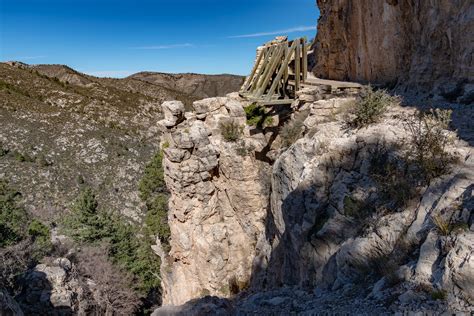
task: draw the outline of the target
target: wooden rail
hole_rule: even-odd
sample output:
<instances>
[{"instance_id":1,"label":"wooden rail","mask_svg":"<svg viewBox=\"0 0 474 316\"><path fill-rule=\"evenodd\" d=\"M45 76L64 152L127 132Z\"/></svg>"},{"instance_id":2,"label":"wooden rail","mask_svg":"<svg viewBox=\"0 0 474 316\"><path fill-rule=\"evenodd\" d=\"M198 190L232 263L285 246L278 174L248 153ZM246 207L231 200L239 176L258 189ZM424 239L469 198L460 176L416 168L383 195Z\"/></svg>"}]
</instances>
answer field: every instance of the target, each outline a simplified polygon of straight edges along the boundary
<instances>
[{"instance_id":1,"label":"wooden rail","mask_svg":"<svg viewBox=\"0 0 474 316\"><path fill-rule=\"evenodd\" d=\"M255 64L250 74L246 79L240 91L240 95L252 101L262 104L291 104L295 98L296 93L307 79L307 73L308 67L307 62L308 46L306 38L299 38L289 42L285 37L278 37L277 39L267 43L262 47L257 50L257 55Z\"/></svg>"}]
</instances>

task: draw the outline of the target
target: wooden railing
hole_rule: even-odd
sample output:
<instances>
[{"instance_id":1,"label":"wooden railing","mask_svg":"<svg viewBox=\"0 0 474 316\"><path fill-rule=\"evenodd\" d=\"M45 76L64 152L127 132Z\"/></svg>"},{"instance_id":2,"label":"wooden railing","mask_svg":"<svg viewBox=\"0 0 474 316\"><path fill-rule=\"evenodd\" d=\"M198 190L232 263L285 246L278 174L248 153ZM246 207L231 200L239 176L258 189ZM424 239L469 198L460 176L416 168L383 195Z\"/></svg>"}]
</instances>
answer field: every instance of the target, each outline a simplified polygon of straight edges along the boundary
<instances>
[{"instance_id":1,"label":"wooden railing","mask_svg":"<svg viewBox=\"0 0 474 316\"><path fill-rule=\"evenodd\" d=\"M307 62L308 46L305 38L299 38L292 41L287 41L286 38L279 38L266 44L257 51L257 58L251 73L246 79L240 91L241 96L261 104L290 104L294 99L296 93L307 78Z\"/></svg>"}]
</instances>

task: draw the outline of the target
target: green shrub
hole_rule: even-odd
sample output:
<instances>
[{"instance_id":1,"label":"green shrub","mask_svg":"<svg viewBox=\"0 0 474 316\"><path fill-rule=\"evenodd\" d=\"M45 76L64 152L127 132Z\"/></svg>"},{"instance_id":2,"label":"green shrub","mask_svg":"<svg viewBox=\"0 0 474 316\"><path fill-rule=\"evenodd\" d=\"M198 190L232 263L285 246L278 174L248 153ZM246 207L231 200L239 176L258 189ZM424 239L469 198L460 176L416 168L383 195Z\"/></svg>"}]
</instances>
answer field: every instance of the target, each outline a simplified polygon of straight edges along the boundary
<instances>
[{"instance_id":1,"label":"green shrub","mask_svg":"<svg viewBox=\"0 0 474 316\"><path fill-rule=\"evenodd\" d=\"M245 114L246 112L247 123L248 125L253 126L260 128L264 127L266 125L270 125L273 121L273 117L269 116L264 106L258 105L257 103L253 103L248 106L244 108Z\"/></svg>"},{"instance_id":2,"label":"green shrub","mask_svg":"<svg viewBox=\"0 0 474 316\"><path fill-rule=\"evenodd\" d=\"M18 242L25 237L25 230L28 220L27 214L24 208L17 206L16 199L20 194L16 191L11 189L8 185L6 181L0 180L0 247L4 247Z\"/></svg>"},{"instance_id":3,"label":"green shrub","mask_svg":"<svg viewBox=\"0 0 474 316\"><path fill-rule=\"evenodd\" d=\"M282 144L284 147L288 147L297 141L302 136L304 129L304 123L303 125L305 119L308 115L308 111L304 111L296 114L294 119L286 123L282 128L280 132L280 135L282 139Z\"/></svg>"},{"instance_id":4,"label":"green shrub","mask_svg":"<svg viewBox=\"0 0 474 316\"><path fill-rule=\"evenodd\" d=\"M365 202L350 196L345 196L343 201L344 207L344 214L351 217L358 219L360 219L365 218L368 214L366 204Z\"/></svg>"},{"instance_id":5,"label":"green shrub","mask_svg":"<svg viewBox=\"0 0 474 316\"><path fill-rule=\"evenodd\" d=\"M416 187L418 180L413 177L409 177L406 162L398 160L395 158L390 159L387 149L379 146L375 151L371 153L370 170L371 177L376 181L377 187L380 191L383 202L388 203L387 207L394 211L407 205L409 200L415 197L417 192Z\"/></svg>"},{"instance_id":6,"label":"green shrub","mask_svg":"<svg viewBox=\"0 0 474 316\"><path fill-rule=\"evenodd\" d=\"M98 205L95 195L90 188L85 188L79 195L73 203L71 209L71 214L64 221L67 234L77 241L91 243L101 241L108 233L110 219L108 214L104 212L99 212Z\"/></svg>"},{"instance_id":7,"label":"green shrub","mask_svg":"<svg viewBox=\"0 0 474 316\"><path fill-rule=\"evenodd\" d=\"M221 122L219 126L220 128L221 134L225 140L229 142L234 142L241 138L243 127L241 126L236 122L232 120L225 122Z\"/></svg>"},{"instance_id":8,"label":"green shrub","mask_svg":"<svg viewBox=\"0 0 474 316\"><path fill-rule=\"evenodd\" d=\"M28 235L33 239L34 245L33 256L39 259L48 253L52 250L51 233L49 228L44 224L37 219L33 219L28 226Z\"/></svg>"},{"instance_id":9,"label":"green shrub","mask_svg":"<svg viewBox=\"0 0 474 316\"><path fill-rule=\"evenodd\" d=\"M136 280L136 289L144 294L159 286L159 258L153 253L149 239L143 236L138 227L129 223L120 216L104 211L98 209L98 204L91 189L87 187L79 196L73 204L71 214L64 222L66 233L72 237L77 241L97 245L105 243L109 245L109 253L108 254L114 263L131 272Z\"/></svg>"},{"instance_id":10,"label":"green shrub","mask_svg":"<svg viewBox=\"0 0 474 316\"><path fill-rule=\"evenodd\" d=\"M360 99L355 103L354 113L355 117L347 123L351 126L357 128L364 127L373 123L377 122L385 111L390 106L398 105L400 102L399 98L390 95L384 90L379 90L375 91L369 86L363 93Z\"/></svg>"},{"instance_id":11,"label":"green shrub","mask_svg":"<svg viewBox=\"0 0 474 316\"><path fill-rule=\"evenodd\" d=\"M144 173L139 183L139 190L140 198L144 201L148 203L152 201L155 194L166 192L166 188L164 180L164 173L162 164L163 156L161 151L154 155L151 161L146 165Z\"/></svg>"},{"instance_id":12,"label":"green shrub","mask_svg":"<svg viewBox=\"0 0 474 316\"><path fill-rule=\"evenodd\" d=\"M6 156L9 152L9 150L3 146L3 145L0 141L0 157Z\"/></svg>"},{"instance_id":13,"label":"green shrub","mask_svg":"<svg viewBox=\"0 0 474 316\"><path fill-rule=\"evenodd\" d=\"M158 236L165 251L169 251L169 244L170 230L167 219L168 213L168 198L166 186L164 180L164 173L162 163L162 152L160 152L155 155L150 163L146 166L144 175L139 184L140 198L146 203L147 211L145 217L146 236ZM149 242L153 242L153 240L149 240Z\"/></svg>"},{"instance_id":14,"label":"green shrub","mask_svg":"<svg viewBox=\"0 0 474 316\"><path fill-rule=\"evenodd\" d=\"M19 161L20 162L32 162L36 161L32 157L25 153L25 154L19 152L15 152L14 154L15 160Z\"/></svg>"},{"instance_id":15,"label":"green shrub","mask_svg":"<svg viewBox=\"0 0 474 316\"><path fill-rule=\"evenodd\" d=\"M447 292L443 290L433 290L431 293L431 298L434 300L446 300L447 296Z\"/></svg>"},{"instance_id":16,"label":"green shrub","mask_svg":"<svg viewBox=\"0 0 474 316\"><path fill-rule=\"evenodd\" d=\"M170 250L169 243L169 239L171 234L170 229L167 218L168 214L168 196L164 194L158 194L154 199L151 204L147 205L147 212L145 218L145 224L148 231L148 235L158 236L163 246L165 252L168 252Z\"/></svg>"},{"instance_id":17,"label":"green shrub","mask_svg":"<svg viewBox=\"0 0 474 316\"><path fill-rule=\"evenodd\" d=\"M25 209L17 204L17 198L20 194L9 187L6 181L0 180L0 247L12 246L29 237L32 239L28 243L31 247L31 258L38 259L44 256L51 250L52 246L50 239L50 231L48 227L35 218L31 221Z\"/></svg>"},{"instance_id":18,"label":"green shrub","mask_svg":"<svg viewBox=\"0 0 474 316\"><path fill-rule=\"evenodd\" d=\"M427 181L439 176L448 172L452 163L456 161L457 157L447 152L446 148L449 143L453 141L447 132L448 127L451 120L451 115L452 111L448 110L441 110L437 109L426 112L420 112L413 118L406 123L406 128L410 136L408 147L407 156L411 163L415 165L420 172L422 177Z\"/></svg>"}]
</instances>

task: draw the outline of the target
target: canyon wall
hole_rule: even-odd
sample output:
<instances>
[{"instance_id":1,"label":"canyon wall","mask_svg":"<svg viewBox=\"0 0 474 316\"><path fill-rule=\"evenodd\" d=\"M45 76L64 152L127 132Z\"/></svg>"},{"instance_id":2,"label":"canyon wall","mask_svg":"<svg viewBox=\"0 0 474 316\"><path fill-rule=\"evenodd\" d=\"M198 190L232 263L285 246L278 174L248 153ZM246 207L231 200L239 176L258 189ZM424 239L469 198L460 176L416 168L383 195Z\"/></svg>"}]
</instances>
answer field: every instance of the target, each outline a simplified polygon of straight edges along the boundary
<instances>
[{"instance_id":1,"label":"canyon wall","mask_svg":"<svg viewBox=\"0 0 474 316\"><path fill-rule=\"evenodd\" d=\"M425 183L419 170L407 160L411 134L407 124L413 124L416 108L393 106L375 123L360 129L348 129L347 121L355 100L354 96L337 97L324 95L318 88L305 88L300 95L294 115L275 115L269 129L286 121L301 127L301 137L288 147L283 144L284 130L274 136L246 125L243 107L249 103L237 97L215 98L194 102L194 113L184 113L182 103L164 103L165 119L160 124L165 132L163 144L166 183L171 192L169 220L171 235L171 252L156 251L162 256L163 306L152 315L245 315L259 313L272 315L333 313L338 314L392 314L399 311L435 313L442 311L474 312L474 250L472 242L474 238L474 161L469 144L457 138L455 132L443 130L450 141L445 150L459 159L444 174ZM234 121L242 127L242 134L237 141L226 141L220 123ZM262 159L262 153L272 157L270 161ZM443 299L433 299L437 295Z\"/></svg>"},{"instance_id":2,"label":"canyon wall","mask_svg":"<svg viewBox=\"0 0 474 316\"><path fill-rule=\"evenodd\" d=\"M193 103L194 112L184 114L184 105L178 101L164 102L165 119L159 123L164 132L162 143L164 158L165 180L171 194L169 216L169 223L171 230L171 250L168 254L158 248L157 252L162 258L163 304L181 304L191 299L211 295L227 297L248 285L251 275L257 237L263 234L268 201L268 187L262 179L264 164L247 153L262 148L265 142L262 138L251 138L248 127L244 128L246 119L242 103L231 97L221 97L201 100ZM239 142L224 141L219 125L225 122L233 122L239 125L243 134Z\"/></svg>"},{"instance_id":3,"label":"canyon wall","mask_svg":"<svg viewBox=\"0 0 474 316\"><path fill-rule=\"evenodd\" d=\"M439 100L472 104L474 100L474 19L474 2L469 0L317 0L321 15L318 22L318 31L314 45L315 57L314 73L319 77L323 78L384 84L391 88L397 86L400 93L412 93L419 97L431 96Z\"/></svg>"}]
</instances>

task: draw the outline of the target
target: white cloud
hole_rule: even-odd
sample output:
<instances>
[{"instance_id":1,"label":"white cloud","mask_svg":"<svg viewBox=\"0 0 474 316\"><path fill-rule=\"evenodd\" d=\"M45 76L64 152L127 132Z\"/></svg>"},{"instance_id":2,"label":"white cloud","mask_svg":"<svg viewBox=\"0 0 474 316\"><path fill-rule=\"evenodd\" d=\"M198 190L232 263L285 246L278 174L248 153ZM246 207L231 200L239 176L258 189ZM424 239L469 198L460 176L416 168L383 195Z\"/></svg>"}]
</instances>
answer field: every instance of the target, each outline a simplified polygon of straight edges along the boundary
<instances>
[{"instance_id":1,"label":"white cloud","mask_svg":"<svg viewBox=\"0 0 474 316\"><path fill-rule=\"evenodd\" d=\"M179 48L192 47L195 45L188 43L184 43L182 44L178 44L162 45L146 46L136 47L132 47L132 49L145 50L155 50L170 49Z\"/></svg>"},{"instance_id":2,"label":"white cloud","mask_svg":"<svg viewBox=\"0 0 474 316\"><path fill-rule=\"evenodd\" d=\"M120 70L101 70L99 71L82 71L85 73L93 76L100 77L125 77L130 75L134 73L132 71Z\"/></svg>"},{"instance_id":3,"label":"white cloud","mask_svg":"<svg viewBox=\"0 0 474 316\"><path fill-rule=\"evenodd\" d=\"M301 32L305 31L316 30L316 26L298 26L300 27L295 27L287 29L265 32L254 33L250 34L236 35L232 36L228 36L228 38L246 38L259 37L273 35L283 35L296 32Z\"/></svg>"}]
</instances>

